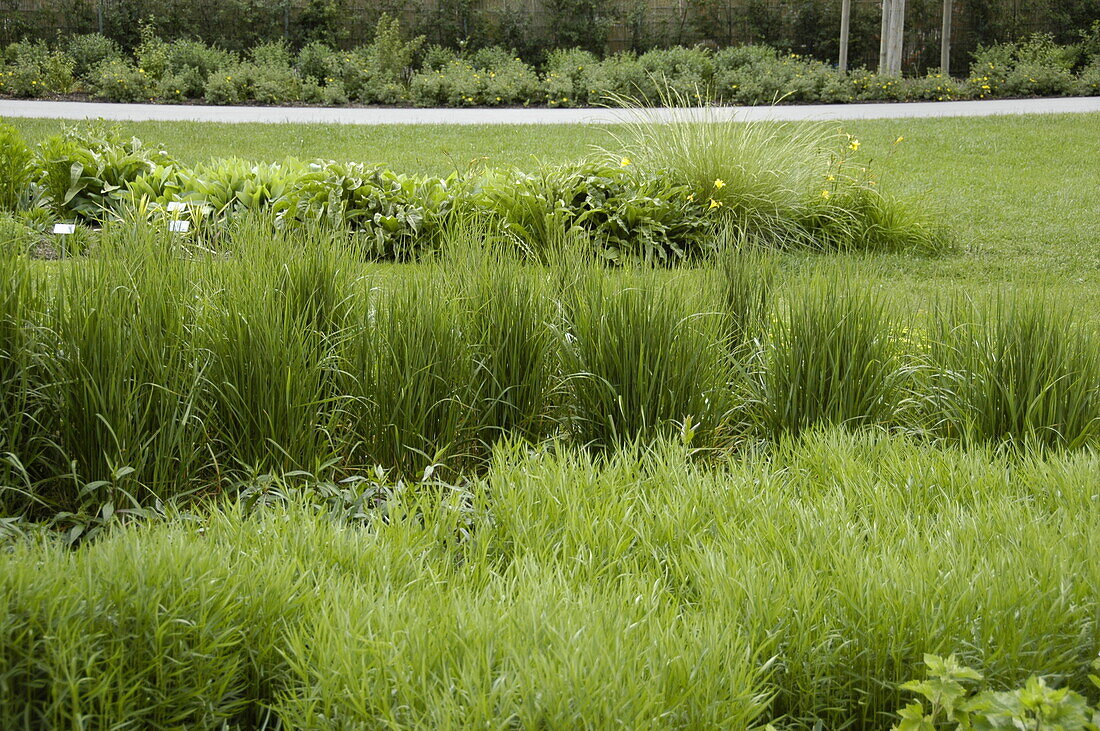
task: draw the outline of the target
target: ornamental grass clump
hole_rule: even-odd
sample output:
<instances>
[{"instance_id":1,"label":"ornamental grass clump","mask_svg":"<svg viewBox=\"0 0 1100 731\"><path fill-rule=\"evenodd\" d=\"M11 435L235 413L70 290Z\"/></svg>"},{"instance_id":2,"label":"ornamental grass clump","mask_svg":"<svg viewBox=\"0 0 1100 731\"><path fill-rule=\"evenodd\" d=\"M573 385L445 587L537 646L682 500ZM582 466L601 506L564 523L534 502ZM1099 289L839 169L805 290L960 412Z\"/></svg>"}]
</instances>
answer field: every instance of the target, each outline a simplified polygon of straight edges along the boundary
<instances>
[{"instance_id":1,"label":"ornamental grass clump","mask_svg":"<svg viewBox=\"0 0 1100 731\"><path fill-rule=\"evenodd\" d=\"M40 501L30 480L30 472L36 473L42 448L41 413L46 404L42 388L48 381L43 370L41 340L37 325L41 320L43 307L41 274L25 259L12 256L0 250L0 424L4 424L0 431L0 511L5 515L20 514Z\"/></svg>"},{"instance_id":2,"label":"ornamental grass clump","mask_svg":"<svg viewBox=\"0 0 1100 731\"><path fill-rule=\"evenodd\" d=\"M277 472L304 470L317 474L335 455L331 432L337 409L336 377L340 365L335 358L334 339L340 335L347 312L343 301L356 277L335 247L306 242L279 235L259 221L251 231L238 231L237 259L224 266L207 269L209 300L200 323L202 348L209 354L208 380L210 393L206 426L219 472Z\"/></svg>"},{"instance_id":3,"label":"ornamental grass clump","mask_svg":"<svg viewBox=\"0 0 1100 731\"><path fill-rule=\"evenodd\" d=\"M515 434L535 442L552 432L553 411L560 384L560 323L557 319L545 269L521 263L510 239L484 222L473 221L454 225L448 233L444 257L438 262L454 299L460 303L463 328L473 355L474 403L476 441L485 454L496 440Z\"/></svg>"},{"instance_id":4,"label":"ornamental grass clump","mask_svg":"<svg viewBox=\"0 0 1100 731\"><path fill-rule=\"evenodd\" d=\"M778 262L766 250L744 235L726 231L721 252L716 258L713 277L717 287L722 319L722 335L726 348L731 356L738 358L747 354L762 341L767 328L778 271Z\"/></svg>"},{"instance_id":5,"label":"ornamental grass clump","mask_svg":"<svg viewBox=\"0 0 1100 731\"><path fill-rule=\"evenodd\" d=\"M651 272L629 272L613 279L591 271L582 273L562 294L567 330L564 352L565 376L571 400L570 424L580 442L602 449L676 432L699 447L716 447L727 404L719 313L707 310L697 289L688 281L666 278Z\"/></svg>"},{"instance_id":6,"label":"ornamental grass clump","mask_svg":"<svg viewBox=\"0 0 1100 731\"><path fill-rule=\"evenodd\" d=\"M376 284L357 305L357 325L349 334L344 370L345 418L356 447L351 463L367 466L379 465L404 477L419 476L426 470L444 462L456 469L471 457L474 416L471 407L477 395L474 379L474 356L462 324L462 310L439 277L422 273L413 273Z\"/></svg>"},{"instance_id":7,"label":"ornamental grass clump","mask_svg":"<svg viewBox=\"0 0 1100 731\"><path fill-rule=\"evenodd\" d=\"M752 409L760 426L770 435L795 434L820 425L870 426L890 424L901 403L905 369L894 333L897 329L883 299L871 291L860 291L840 272L818 273L800 287L787 293L785 306L773 325L762 353L759 371L755 379Z\"/></svg>"},{"instance_id":8,"label":"ornamental grass clump","mask_svg":"<svg viewBox=\"0 0 1100 731\"><path fill-rule=\"evenodd\" d=\"M823 122L788 122L740 121L730 116L722 117L712 108L692 108L685 96L667 88L661 95L662 106L670 108L656 113L640 108L642 102L621 96L612 101L625 109L622 131L613 133L618 145L614 151L604 150L605 155L689 188L692 199L705 205L718 225L736 227L778 248L805 247L827 250L881 250L910 249L934 251L943 246L942 234L907 201L882 193L865 164L856 161L861 141Z\"/></svg>"},{"instance_id":9,"label":"ornamental grass clump","mask_svg":"<svg viewBox=\"0 0 1100 731\"><path fill-rule=\"evenodd\" d=\"M932 389L936 428L942 433L968 441L990 441L1053 448L1075 447L1094 441L1100 430L1100 345L1094 332L1078 322L1071 312L1048 295L1035 296L1006 294L981 305L958 303L943 308L934 318L931 357L934 374Z\"/></svg>"},{"instance_id":10,"label":"ornamental grass clump","mask_svg":"<svg viewBox=\"0 0 1100 731\"><path fill-rule=\"evenodd\" d=\"M201 408L205 384L206 356L194 341L198 317L196 289L185 261L150 255L138 258L99 258L56 272L41 323L43 382L35 391L43 400L39 418L45 457L36 470L36 491L50 510L77 513L141 508L174 497L192 488L207 458ZM128 236L129 246L153 246L147 235L145 242Z\"/></svg>"}]
</instances>

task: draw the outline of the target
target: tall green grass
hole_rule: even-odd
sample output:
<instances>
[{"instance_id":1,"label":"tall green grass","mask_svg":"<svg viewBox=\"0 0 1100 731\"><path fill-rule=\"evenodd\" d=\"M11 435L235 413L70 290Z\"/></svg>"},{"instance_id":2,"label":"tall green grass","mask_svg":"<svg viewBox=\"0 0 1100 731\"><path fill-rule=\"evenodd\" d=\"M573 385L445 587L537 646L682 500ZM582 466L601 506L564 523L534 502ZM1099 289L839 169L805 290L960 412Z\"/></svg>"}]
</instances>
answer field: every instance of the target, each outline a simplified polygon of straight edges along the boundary
<instances>
[{"instance_id":1,"label":"tall green grass","mask_svg":"<svg viewBox=\"0 0 1100 731\"><path fill-rule=\"evenodd\" d=\"M933 388L937 425L943 433L969 440L1004 441L1048 447L1076 447L1092 441L1100 429L1100 343L1093 332L1081 326L1070 311L1048 295L1005 295L981 305L956 303L943 309L934 320L930 341L932 358L937 375Z\"/></svg>"},{"instance_id":2,"label":"tall green grass","mask_svg":"<svg viewBox=\"0 0 1100 731\"><path fill-rule=\"evenodd\" d=\"M773 296L778 277L778 267L774 258L742 234L731 238L728 233L715 263L715 276L722 319L721 327L726 346L732 356L743 356L758 347L768 328Z\"/></svg>"},{"instance_id":3,"label":"tall green grass","mask_svg":"<svg viewBox=\"0 0 1100 731\"><path fill-rule=\"evenodd\" d=\"M735 229L715 244L726 252L697 269L604 268L584 254L586 246L565 236L539 265L517 253L504 232L469 221L455 223L436 258L416 266L373 267L360 261L353 235L321 225L290 228L277 219L241 218L216 253L148 226L119 222L105 230L97 247L80 261L49 264L10 257L0 260L0 326L2 497L7 514L97 516L202 491L232 489L255 476L303 471L321 480L355 476L379 467L412 479L441 466L451 474L482 471L493 443L515 434L533 443L555 436L603 449L670 436L708 450L801 433L822 425L903 429L949 440L1011 442L1074 448L1096 444L1100 410L1096 389L1100 345L1064 311L1009 295L995 309L946 308L917 328L906 328L876 292L865 290L845 269L779 277L774 258L749 235Z\"/></svg>"},{"instance_id":4,"label":"tall green grass","mask_svg":"<svg viewBox=\"0 0 1100 731\"><path fill-rule=\"evenodd\" d=\"M405 474L415 474L449 459L461 463L470 457L471 408L473 397L473 358L460 325L460 308L439 280L415 275L410 277L396 277L371 292L349 350L348 370L352 376L351 430L365 451L368 462L398 469Z\"/></svg>"},{"instance_id":5,"label":"tall green grass","mask_svg":"<svg viewBox=\"0 0 1100 731\"><path fill-rule=\"evenodd\" d=\"M948 238L916 204L882 192L866 161L858 158L859 141L825 122L796 122L778 123L720 118L710 109L693 109L687 98L669 89L662 100L669 113L648 114L635 99L618 98L612 101L625 108L623 130L612 133L617 145L604 154L689 187L697 200L711 202L724 226L734 226L778 248L805 247L833 250L941 251Z\"/></svg>"},{"instance_id":6,"label":"tall green grass","mask_svg":"<svg viewBox=\"0 0 1100 731\"><path fill-rule=\"evenodd\" d=\"M462 319L473 360L474 401L476 438L483 449L504 436L517 435L534 442L549 435L560 388L561 328L550 286L550 276L544 267L522 263L507 240L480 225L464 231L453 230L446 256L440 263L440 276L448 282L451 296L462 304Z\"/></svg>"},{"instance_id":7,"label":"tall green grass","mask_svg":"<svg viewBox=\"0 0 1100 731\"><path fill-rule=\"evenodd\" d=\"M565 347L565 373L572 406L571 424L581 442L602 448L620 445L639 439L650 440L676 429L702 446L713 448L729 402L725 397L725 374L717 313L702 308L706 301L689 282L636 272L621 280L587 273L562 295L568 330Z\"/></svg>"},{"instance_id":8,"label":"tall green grass","mask_svg":"<svg viewBox=\"0 0 1100 731\"><path fill-rule=\"evenodd\" d=\"M75 510L85 504L132 508L172 495L178 486L196 478L204 459L200 403L206 365L204 355L194 349L191 338L197 315L186 294L194 289L183 266L178 261L148 259L135 266L131 261L98 260L59 272L48 318L47 382L41 386L48 403L43 416L53 456L51 475L43 475L62 509Z\"/></svg>"},{"instance_id":9,"label":"tall green grass","mask_svg":"<svg viewBox=\"0 0 1100 731\"><path fill-rule=\"evenodd\" d=\"M239 263L208 268L209 292L200 327L200 347L209 354L207 424L219 473L238 470L255 473L297 470L316 471L334 458L333 427L337 412L336 375L339 369L333 340L341 336L346 309L343 301L351 296L354 276L337 253L321 246L308 246L267 229L267 222L259 220L251 234L240 236Z\"/></svg>"},{"instance_id":10,"label":"tall green grass","mask_svg":"<svg viewBox=\"0 0 1100 731\"><path fill-rule=\"evenodd\" d=\"M42 318L41 285L38 274L25 261L0 251L0 425L0 509L6 516L15 513L32 498L31 471L35 471L41 447L41 412L45 401L39 389L44 380L39 328Z\"/></svg>"},{"instance_id":11,"label":"tall green grass","mask_svg":"<svg viewBox=\"0 0 1100 731\"><path fill-rule=\"evenodd\" d=\"M0 720L4 728L102 726L126 721L144 727L340 727L524 727L752 728L770 722L781 728L883 729L903 700L897 684L918 674L924 652L956 652L997 686L1017 684L1033 672L1082 688L1098 650L1098 507L1094 495L1100 464L1094 453L1022 458L983 448L942 447L898 435L830 429L778 441L774 449L702 466L678 443L601 455L565 447L498 446L486 476L446 490L392 490L385 507L352 522L327 517L304 496L250 511L235 503L109 534L73 552L50 542L22 542L0 553Z\"/></svg>"},{"instance_id":12,"label":"tall green grass","mask_svg":"<svg viewBox=\"0 0 1100 731\"><path fill-rule=\"evenodd\" d=\"M895 337L898 330L882 298L869 291L856 289L839 271L818 273L789 295L761 355L760 372L756 379L754 404L758 419L769 434L794 434L825 423L855 426L890 424L900 406L903 368Z\"/></svg>"}]
</instances>

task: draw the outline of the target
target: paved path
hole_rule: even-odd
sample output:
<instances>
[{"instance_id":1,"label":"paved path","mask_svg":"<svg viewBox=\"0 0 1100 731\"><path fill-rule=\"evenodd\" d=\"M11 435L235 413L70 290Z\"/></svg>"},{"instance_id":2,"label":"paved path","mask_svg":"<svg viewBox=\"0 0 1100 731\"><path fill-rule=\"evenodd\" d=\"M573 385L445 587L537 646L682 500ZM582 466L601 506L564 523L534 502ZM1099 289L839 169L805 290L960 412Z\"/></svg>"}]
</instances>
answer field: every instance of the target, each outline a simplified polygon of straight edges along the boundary
<instances>
[{"instance_id":1,"label":"paved path","mask_svg":"<svg viewBox=\"0 0 1100 731\"><path fill-rule=\"evenodd\" d=\"M611 123L624 121L637 112L603 109L464 109L239 107L0 100L0 117L18 117L80 119L188 121L286 123L393 124L550 124ZM1100 112L1100 97L1072 97L1068 98L940 102L762 106L756 107L717 107L704 110L645 110L645 114L663 118L687 114L690 118L760 120L840 120L893 118L962 117L1022 114Z\"/></svg>"}]
</instances>

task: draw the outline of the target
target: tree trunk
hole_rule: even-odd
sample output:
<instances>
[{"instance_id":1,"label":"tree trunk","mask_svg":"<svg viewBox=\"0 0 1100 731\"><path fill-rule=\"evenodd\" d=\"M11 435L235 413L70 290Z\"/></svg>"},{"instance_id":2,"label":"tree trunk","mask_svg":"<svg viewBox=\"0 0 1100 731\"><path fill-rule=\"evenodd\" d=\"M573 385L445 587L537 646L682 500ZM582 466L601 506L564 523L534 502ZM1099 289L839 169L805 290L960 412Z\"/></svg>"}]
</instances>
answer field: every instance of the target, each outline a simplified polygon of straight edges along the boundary
<instances>
[{"instance_id":1,"label":"tree trunk","mask_svg":"<svg viewBox=\"0 0 1100 731\"><path fill-rule=\"evenodd\" d=\"M851 0L842 0L839 61L838 66L841 71L847 71L848 65L850 26L851 4Z\"/></svg>"}]
</instances>

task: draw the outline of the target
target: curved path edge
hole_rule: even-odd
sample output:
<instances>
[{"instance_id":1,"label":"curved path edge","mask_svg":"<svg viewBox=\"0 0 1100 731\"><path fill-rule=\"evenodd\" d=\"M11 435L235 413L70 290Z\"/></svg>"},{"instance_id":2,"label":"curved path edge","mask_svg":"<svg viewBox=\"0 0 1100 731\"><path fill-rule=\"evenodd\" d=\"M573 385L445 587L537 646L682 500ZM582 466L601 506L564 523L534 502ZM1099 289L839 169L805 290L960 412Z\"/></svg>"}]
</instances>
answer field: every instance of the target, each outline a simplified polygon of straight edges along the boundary
<instances>
[{"instance_id":1,"label":"curved path edge","mask_svg":"<svg viewBox=\"0 0 1100 731\"><path fill-rule=\"evenodd\" d=\"M491 109L347 108L299 107L248 107L0 100L0 117L48 118L73 120L100 119L115 121L191 121L237 123L325 123L370 125L399 124L602 124L628 121L640 114L656 119L759 120L784 121L959 117L1100 112L1100 97L1067 97L1062 98L941 102L873 103L739 107L713 107L702 109L660 109L630 110L593 108L571 109L525 108Z\"/></svg>"}]
</instances>

